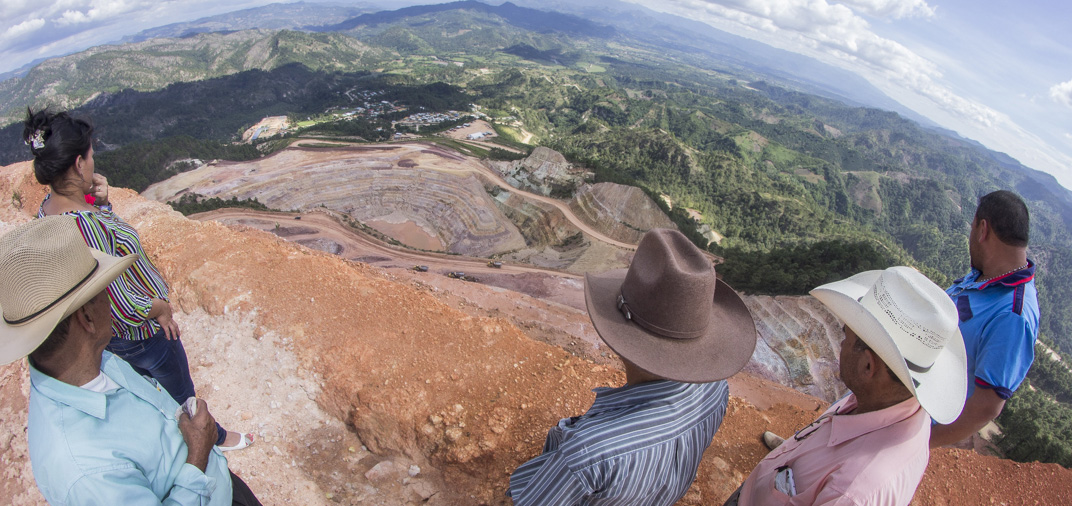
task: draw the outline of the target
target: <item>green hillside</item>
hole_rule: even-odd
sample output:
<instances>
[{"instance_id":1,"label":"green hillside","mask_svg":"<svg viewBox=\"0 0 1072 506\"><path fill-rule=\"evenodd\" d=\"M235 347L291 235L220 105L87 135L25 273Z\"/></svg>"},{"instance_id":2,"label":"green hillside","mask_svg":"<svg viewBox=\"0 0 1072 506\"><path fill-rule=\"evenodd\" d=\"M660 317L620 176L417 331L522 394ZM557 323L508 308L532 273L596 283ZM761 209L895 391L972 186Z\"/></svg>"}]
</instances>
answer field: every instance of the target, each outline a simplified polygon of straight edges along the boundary
<instances>
[{"instance_id":1,"label":"green hillside","mask_svg":"<svg viewBox=\"0 0 1072 506\"><path fill-rule=\"evenodd\" d=\"M42 107L49 104L66 108L74 108L103 93L114 93L127 89L138 91L156 91L173 83L198 81L254 69L269 70L292 63L300 63L313 70L334 71L351 71L361 69L382 58L382 52L343 34L288 31L251 30L235 32L199 34L184 38L158 39L116 46L99 46L80 53L48 60L32 69L25 76L0 82L0 123L5 125L21 119L27 105Z\"/></svg>"}]
</instances>

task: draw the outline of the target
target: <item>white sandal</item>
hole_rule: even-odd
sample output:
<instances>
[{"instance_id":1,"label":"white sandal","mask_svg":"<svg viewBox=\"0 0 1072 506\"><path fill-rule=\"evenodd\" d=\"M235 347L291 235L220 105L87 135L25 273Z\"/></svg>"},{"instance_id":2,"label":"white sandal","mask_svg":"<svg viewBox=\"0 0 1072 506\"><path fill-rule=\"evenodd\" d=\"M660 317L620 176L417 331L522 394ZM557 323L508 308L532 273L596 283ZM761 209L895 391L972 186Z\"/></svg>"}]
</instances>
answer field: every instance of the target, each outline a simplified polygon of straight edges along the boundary
<instances>
[{"instance_id":1,"label":"white sandal","mask_svg":"<svg viewBox=\"0 0 1072 506\"><path fill-rule=\"evenodd\" d=\"M240 433L240 442L233 446L218 446L219 450L224 452L228 451L239 450L247 447L253 444L254 442L253 434Z\"/></svg>"}]
</instances>

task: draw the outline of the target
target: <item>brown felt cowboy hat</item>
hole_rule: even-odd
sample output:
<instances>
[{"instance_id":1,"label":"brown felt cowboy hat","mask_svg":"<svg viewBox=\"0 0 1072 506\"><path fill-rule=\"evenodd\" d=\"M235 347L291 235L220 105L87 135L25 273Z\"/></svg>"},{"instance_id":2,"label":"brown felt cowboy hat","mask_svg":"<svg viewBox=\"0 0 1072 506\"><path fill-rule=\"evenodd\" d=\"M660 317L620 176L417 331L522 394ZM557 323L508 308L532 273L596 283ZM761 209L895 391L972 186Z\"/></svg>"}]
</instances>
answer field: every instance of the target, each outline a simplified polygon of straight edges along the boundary
<instances>
[{"instance_id":1,"label":"brown felt cowboy hat","mask_svg":"<svg viewBox=\"0 0 1072 506\"><path fill-rule=\"evenodd\" d=\"M711 261L679 231L666 229L653 229L643 236L629 268L597 274L585 274L586 305L591 319L602 340L622 357L643 370L666 379L687 382L712 382L732 376L748 362L756 345L756 329L750 313L739 295L717 277Z\"/></svg>"},{"instance_id":2,"label":"brown felt cowboy hat","mask_svg":"<svg viewBox=\"0 0 1072 506\"><path fill-rule=\"evenodd\" d=\"M68 216L52 216L35 220L20 226L0 238L0 312L4 318L0 325L0 364L6 364L30 354L46 339L58 323L84 305L103 290L138 258L137 254L114 257L87 246L73 219Z\"/></svg>"}]
</instances>

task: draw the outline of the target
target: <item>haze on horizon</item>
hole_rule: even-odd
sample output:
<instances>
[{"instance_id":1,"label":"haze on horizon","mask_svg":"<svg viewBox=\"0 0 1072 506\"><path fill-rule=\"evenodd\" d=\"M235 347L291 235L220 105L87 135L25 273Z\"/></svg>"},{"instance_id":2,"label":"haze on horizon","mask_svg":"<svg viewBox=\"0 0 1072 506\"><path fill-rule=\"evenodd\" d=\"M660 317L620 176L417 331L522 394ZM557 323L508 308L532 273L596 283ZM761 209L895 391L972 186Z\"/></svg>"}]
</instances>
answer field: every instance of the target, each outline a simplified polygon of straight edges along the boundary
<instances>
[{"instance_id":1,"label":"haze on horizon","mask_svg":"<svg viewBox=\"0 0 1072 506\"><path fill-rule=\"evenodd\" d=\"M984 4L966 0L624 0L651 9L701 21L719 29L802 54L857 73L896 100L938 124L1016 158L1024 165L1053 174L1064 187L1072 189L1072 66L1072 30L1068 30L1072 8L1057 0L1041 0L1030 3L988 2ZM67 54L114 41L149 28L270 4L272 0L239 0L223 3L201 0L0 0L0 72L12 71L38 59ZM368 1L323 2L390 9L411 5L441 3L445 0L411 1ZM550 9L560 2L553 0L540 3Z\"/></svg>"}]
</instances>

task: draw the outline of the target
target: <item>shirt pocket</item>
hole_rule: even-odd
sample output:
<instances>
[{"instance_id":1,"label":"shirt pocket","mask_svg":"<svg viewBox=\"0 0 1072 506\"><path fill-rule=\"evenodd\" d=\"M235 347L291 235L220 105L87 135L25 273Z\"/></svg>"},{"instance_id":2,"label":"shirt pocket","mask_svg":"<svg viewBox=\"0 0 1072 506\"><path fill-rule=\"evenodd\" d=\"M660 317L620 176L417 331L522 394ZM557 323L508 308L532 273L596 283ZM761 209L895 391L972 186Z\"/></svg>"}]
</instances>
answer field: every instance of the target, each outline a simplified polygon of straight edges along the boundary
<instances>
[{"instance_id":1,"label":"shirt pocket","mask_svg":"<svg viewBox=\"0 0 1072 506\"><path fill-rule=\"evenodd\" d=\"M793 504L793 498L785 493L778 490L776 486L776 472L772 472L767 476L763 477L752 490L751 502L766 505L788 505Z\"/></svg>"}]
</instances>

